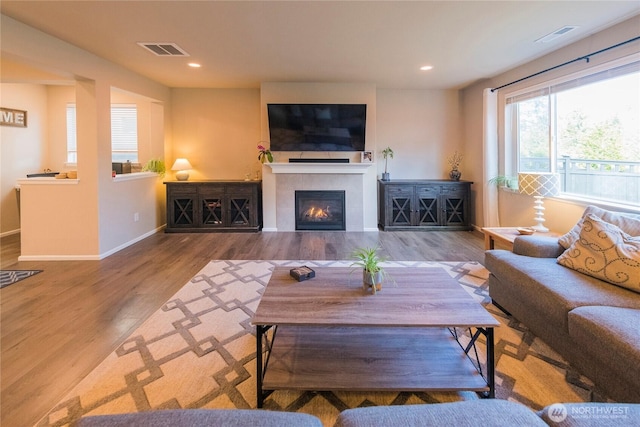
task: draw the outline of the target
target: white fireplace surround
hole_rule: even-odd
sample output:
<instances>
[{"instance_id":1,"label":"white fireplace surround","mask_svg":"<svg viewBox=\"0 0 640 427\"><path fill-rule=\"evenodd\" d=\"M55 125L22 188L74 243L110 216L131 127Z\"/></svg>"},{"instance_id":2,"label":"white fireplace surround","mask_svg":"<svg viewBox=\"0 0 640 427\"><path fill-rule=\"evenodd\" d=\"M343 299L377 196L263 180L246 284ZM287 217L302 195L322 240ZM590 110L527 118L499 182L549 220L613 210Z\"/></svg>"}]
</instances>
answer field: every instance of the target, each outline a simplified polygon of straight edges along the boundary
<instances>
[{"instance_id":1,"label":"white fireplace surround","mask_svg":"<svg viewBox=\"0 0 640 427\"><path fill-rule=\"evenodd\" d=\"M369 163L272 163L263 168L264 191L263 200L266 207L275 203L275 230L265 224L265 231L295 231L295 190L345 190L345 211L346 231L365 231L365 227L366 185L366 177L376 169L369 169L375 164Z\"/></svg>"}]
</instances>

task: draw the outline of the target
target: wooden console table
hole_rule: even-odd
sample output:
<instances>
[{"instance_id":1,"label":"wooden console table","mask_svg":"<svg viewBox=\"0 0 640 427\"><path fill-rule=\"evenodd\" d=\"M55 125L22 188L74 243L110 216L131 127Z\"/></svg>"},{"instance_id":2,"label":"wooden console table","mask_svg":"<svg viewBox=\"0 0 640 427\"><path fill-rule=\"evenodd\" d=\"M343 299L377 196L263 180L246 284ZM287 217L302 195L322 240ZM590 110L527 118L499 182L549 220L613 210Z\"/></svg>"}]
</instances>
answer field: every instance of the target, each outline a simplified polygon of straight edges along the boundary
<instances>
[{"instance_id":1,"label":"wooden console table","mask_svg":"<svg viewBox=\"0 0 640 427\"><path fill-rule=\"evenodd\" d=\"M497 242L503 245L510 250L513 250L513 245L515 238L521 235L517 230L517 227L485 227L481 229L484 234L485 250L490 250L495 249L495 243ZM553 232L537 232L533 235L539 236L560 237L561 234Z\"/></svg>"},{"instance_id":2,"label":"wooden console table","mask_svg":"<svg viewBox=\"0 0 640 427\"><path fill-rule=\"evenodd\" d=\"M261 181L173 181L165 182L167 194L167 224L165 232L220 232L259 231L262 226L262 202Z\"/></svg>"},{"instance_id":3,"label":"wooden console table","mask_svg":"<svg viewBox=\"0 0 640 427\"><path fill-rule=\"evenodd\" d=\"M379 227L383 230L470 230L470 197L472 181L434 180L404 180L378 181L378 195L379 210L378 217Z\"/></svg>"}]
</instances>

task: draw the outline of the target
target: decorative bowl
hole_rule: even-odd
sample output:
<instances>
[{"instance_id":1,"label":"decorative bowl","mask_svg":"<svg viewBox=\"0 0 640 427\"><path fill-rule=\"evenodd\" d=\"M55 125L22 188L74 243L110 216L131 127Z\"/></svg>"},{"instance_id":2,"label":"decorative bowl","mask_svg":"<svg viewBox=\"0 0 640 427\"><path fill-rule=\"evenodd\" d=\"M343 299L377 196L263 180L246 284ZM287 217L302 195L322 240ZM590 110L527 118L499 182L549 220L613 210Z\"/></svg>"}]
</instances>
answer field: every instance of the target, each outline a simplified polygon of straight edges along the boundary
<instances>
[{"instance_id":1,"label":"decorative bowl","mask_svg":"<svg viewBox=\"0 0 640 427\"><path fill-rule=\"evenodd\" d=\"M530 235L536 232L535 231L533 228L529 227L518 227L517 230L521 235Z\"/></svg>"}]
</instances>

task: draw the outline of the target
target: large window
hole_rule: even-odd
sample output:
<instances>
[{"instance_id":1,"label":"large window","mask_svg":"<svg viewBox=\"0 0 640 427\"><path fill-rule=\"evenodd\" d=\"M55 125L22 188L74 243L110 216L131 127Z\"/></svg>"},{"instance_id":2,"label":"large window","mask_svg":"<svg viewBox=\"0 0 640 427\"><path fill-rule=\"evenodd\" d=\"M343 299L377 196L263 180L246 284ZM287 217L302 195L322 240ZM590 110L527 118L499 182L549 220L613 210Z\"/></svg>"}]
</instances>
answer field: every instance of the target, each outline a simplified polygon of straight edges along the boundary
<instances>
[{"instance_id":1,"label":"large window","mask_svg":"<svg viewBox=\"0 0 640 427\"><path fill-rule=\"evenodd\" d=\"M112 162L138 162L137 108L135 104L112 104L111 109L111 133L112 155ZM75 104L67 104L67 162L72 163L77 163L76 121L76 108Z\"/></svg>"},{"instance_id":2,"label":"large window","mask_svg":"<svg viewBox=\"0 0 640 427\"><path fill-rule=\"evenodd\" d=\"M506 102L507 144L515 148L515 162L518 172L558 172L561 177L562 193L575 197L613 201L629 204L640 204L640 61L620 65L581 76L554 82L550 85L508 96Z\"/></svg>"}]
</instances>

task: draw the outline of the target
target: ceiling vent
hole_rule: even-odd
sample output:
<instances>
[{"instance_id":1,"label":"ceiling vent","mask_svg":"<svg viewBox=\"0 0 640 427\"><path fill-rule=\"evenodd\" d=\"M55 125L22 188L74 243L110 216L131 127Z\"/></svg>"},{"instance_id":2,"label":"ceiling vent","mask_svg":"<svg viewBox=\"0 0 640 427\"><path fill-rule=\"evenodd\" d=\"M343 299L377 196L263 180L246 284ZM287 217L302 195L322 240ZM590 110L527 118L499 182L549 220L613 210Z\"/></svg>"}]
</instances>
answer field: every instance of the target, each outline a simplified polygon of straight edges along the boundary
<instances>
[{"instance_id":1,"label":"ceiling vent","mask_svg":"<svg viewBox=\"0 0 640 427\"><path fill-rule=\"evenodd\" d=\"M578 26L565 26L561 28L536 40L535 42L538 43L547 43L552 41L560 37L565 35L570 32L578 28Z\"/></svg>"},{"instance_id":2,"label":"ceiling vent","mask_svg":"<svg viewBox=\"0 0 640 427\"><path fill-rule=\"evenodd\" d=\"M190 55L176 44L174 43L143 42L138 42L137 44L156 55L157 56L178 56L182 57Z\"/></svg>"}]
</instances>

